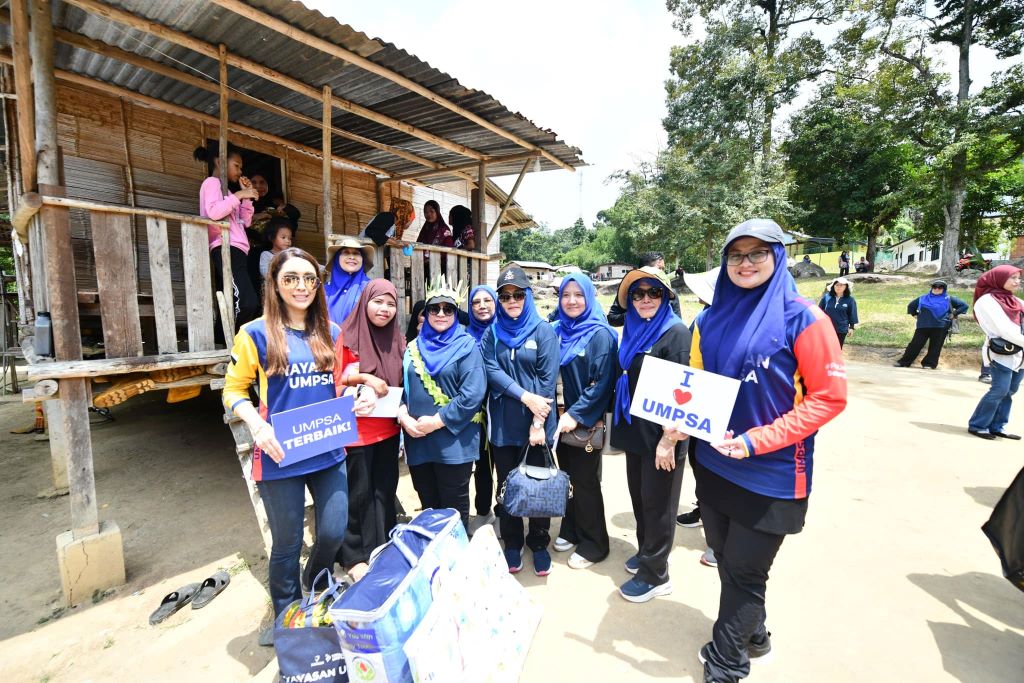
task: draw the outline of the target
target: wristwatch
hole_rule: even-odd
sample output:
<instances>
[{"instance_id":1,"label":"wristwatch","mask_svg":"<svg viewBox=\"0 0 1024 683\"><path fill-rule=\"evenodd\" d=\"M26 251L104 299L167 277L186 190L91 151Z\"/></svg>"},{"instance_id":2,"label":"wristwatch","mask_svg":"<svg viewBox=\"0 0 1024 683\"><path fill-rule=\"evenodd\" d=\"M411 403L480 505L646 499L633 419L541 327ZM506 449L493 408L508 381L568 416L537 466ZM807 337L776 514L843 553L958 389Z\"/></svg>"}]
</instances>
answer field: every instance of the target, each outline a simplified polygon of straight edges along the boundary
<instances>
[{"instance_id":1,"label":"wristwatch","mask_svg":"<svg viewBox=\"0 0 1024 683\"><path fill-rule=\"evenodd\" d=\"M539 422L536 419L532 421L532 428L535 429L541 429L543 426L543 422Z\"/></svg>"}]
</instances>

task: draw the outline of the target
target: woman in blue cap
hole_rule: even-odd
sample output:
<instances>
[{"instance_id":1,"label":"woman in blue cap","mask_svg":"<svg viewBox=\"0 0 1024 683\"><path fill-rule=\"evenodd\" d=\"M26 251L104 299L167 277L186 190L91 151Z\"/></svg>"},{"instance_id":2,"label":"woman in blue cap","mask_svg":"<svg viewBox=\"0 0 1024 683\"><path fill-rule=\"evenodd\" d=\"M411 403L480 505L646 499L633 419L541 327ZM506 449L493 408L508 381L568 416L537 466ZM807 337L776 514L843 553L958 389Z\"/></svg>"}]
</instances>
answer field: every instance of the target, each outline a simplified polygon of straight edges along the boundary
<instances>
[{"instance_id":1,"label":"woman in blue cap","mask_svg":"<svg viewBox=\"0 0 1024 683\"><path fill-rule=\"evenodd\" d=\"M520 267L511 265L500 273L497 284L498 306L495 324L484 333L481 343L490 391L488 400L489 438L500 487L528 448L531 464L543 464L542 453L530 446L550 446L554 439L556 420L552 405L555 399L559 362L559 345L554 330L537 314L529 279ZM551 571L551 557L548 551L550 518L529 518L529 532L524 536L523 518L513 518L499 505L500 530L510 573L517 573L523 568L522 551L525 544L532 550L535 574L543 577Z\"/></svg>"},{"instance_id":2,"label":"woman in blue cap","mask_svg":"<svg viewBox=\"0 0 1024 683\"><path fill-rule=\"evenodd\" d=\"M564 278L559 288L558 320L553 324L560 341L560 373L562 381L564 411L559 419L558 432L584 432L595 427L603 427L603 419L614 390L618 336L608 323L590 279L582 273L571 273ZM559 466L569 474L574 496L568 503L554 547L556 551L566 551L576 546L568 561L570 568L583 569L606 558L609 553L609 543L600 478L602 443L589 450L563 442L557 447Z\"/></svg>"},{"instance_id":3,"label":"woman in blue cap","mask_svg":"<svg viewBox=\"0 0 1024 683\"><path fill-rule=\"evenodd\" d=\"M475 466L473 475L475 492L474 505L477 517L473 531L480 526L493 523L494 519L492 508L494 481L494 465L487 442L487 427L485 423L481 427L482 433L480 447L480 457ZM480 344L484 334L494 323L497 304L497 292L489 285L478 285L470 291L468 311L469 320L467 331Z\"/></svg>"},{"instance_id":4,"label":"woman in blue cap","mask_svg":"<svg viewBox=\"0 0 1024 683\"><path fill-rule=\"evenodd\" d=\"M769 570L786 535L799 532L803 527L811 485L815 436L818 429L845 409L846 378L841 349L830 319L811 301L801 298L787 269L782 229L772 220L754 219L735 227L727 237L712 306L696 317L690 365L741 381L728 432L720 442L697 441L695 479L706 538L717 559L721 588L718 618L714 624L712 640L700 649L705 683L732 683L749 674L750 661L771 653L770 635L765 627L765 596Z\"/></svg>"},{"instance_id":5,"label":"woman in blue cap","mask_svg":"<svg viewBox=\"0 0 1024 683\"><path fill-rule=\"evenodd\" d=\"M683 365L689 364L691 334L688 328L671 309L670 301L675 295L665 272L651 265L628 272L619 284L616 301L625 312L622 340L618 352L618 377L615 392L612 446L625 452L627 481L636 523L637 553L625 561L625 569L635 576L620 586L620 595L628 601L640 603L673 592L668 572L668 557L673 545L675 524L686 453L686 435L670 437L661 425L629 414L644 359L649 355Z\"/></svg>"}]
</instances>

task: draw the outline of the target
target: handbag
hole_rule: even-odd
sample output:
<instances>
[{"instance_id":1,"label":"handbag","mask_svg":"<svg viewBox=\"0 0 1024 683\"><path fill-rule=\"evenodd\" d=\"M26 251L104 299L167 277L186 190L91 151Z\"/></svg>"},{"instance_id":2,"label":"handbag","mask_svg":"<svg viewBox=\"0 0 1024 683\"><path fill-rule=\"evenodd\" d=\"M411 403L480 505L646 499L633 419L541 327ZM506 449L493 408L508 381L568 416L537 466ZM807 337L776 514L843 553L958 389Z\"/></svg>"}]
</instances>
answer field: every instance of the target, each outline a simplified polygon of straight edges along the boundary
<instances>
[{"instance_id":1,"label":"handbag","mask_svg":"<svg viewBox=\"0 0 1024 683\"><path fill-rule=\"evenodd\" d=\"M1024 470L1020 470L995 507L988 521L982 526L982 530L991 542L1000 560L1004 577L1020 590L1024 591Z\"/></svg>"},{"instance_id":2,"label":"handbag","mask_svg":"<svg viewBox=\"0 0 1024 683\"><path fill-rule=\"evenodd\" d=\"M598 421L594 426L588 428L582 425L578 425L575 429L561 434L559 440L561 444L583 449L588 453L595 451L600 451L604 448L606 435L606 430L603 421Z\"/></svg>"},{"instance_id":3,"label":"handbag","mask_svg":"<svg viewBox=\"0 0 1024 683\"><path fill-rule=\"evenodd\" d=\"M527 466L527 458L531 448L529 443L524 449L522 458L518 466L509 473L497 497L507 513L514 517L564 517L567 502L573 496L568 474L556 466L549 446L544 443L545 466Z\"/></svg>"},{"instance_id":4,"label":"handbag","mask_svg":"<svg viewBox=\"0 0 1024 683\"><path fill-rule=\"evenodd\" d=\"M1014 355L1021 351L1022 347L1012 342L1006 340L1000 337L994 337L989 339L988 346L989 351L1001 355Z\"/></svg>"},{"instance_id":5,"label":"handbag","mask_svg":"<svg viewBox=\"0 0 1024 683\"><path fill-rule=\"evenodd\" d=\"M335 581L329 568L325 568L315 577L310 594L301 600L291 603L274 622L274 644L282 681L295 680L313 680L334 683L348 683L347 668L338 635L328 610L337 598L344 593L346 586ZM327 583L323 592L317 593L317 587L325 577Z\"/></svg>"}]
</instances>

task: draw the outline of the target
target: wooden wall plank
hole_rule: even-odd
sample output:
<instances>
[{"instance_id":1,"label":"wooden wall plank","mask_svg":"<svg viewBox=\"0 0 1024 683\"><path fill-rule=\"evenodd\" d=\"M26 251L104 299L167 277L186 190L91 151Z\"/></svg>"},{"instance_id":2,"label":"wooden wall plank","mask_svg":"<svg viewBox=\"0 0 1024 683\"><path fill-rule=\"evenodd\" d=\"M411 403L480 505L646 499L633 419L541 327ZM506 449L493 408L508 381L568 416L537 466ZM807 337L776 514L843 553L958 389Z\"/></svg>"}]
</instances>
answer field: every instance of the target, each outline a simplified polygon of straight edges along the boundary
<instances>
[{"instance_id":1,"label":"wooden wall plank","mask_svg":"<svg viewBox=\"0 0 1024 683\"><path fill-rule=\"evenodd\" d=\"M411 299L413 306L417 302L425 298L425 288L424 261L422 252L415 251L411 259L410 274L410 285Z\"/></svg>"},{"instance_id":2,"label":"wooden wall plank","mask_svg":"<svg viewBox=\"0 0 1024 683\"><path fill-rule=\"evenodd\" d=\"M410 309L407 295L408 291L407 288L405 260L400 249L394 248L388 248L391 272L391 281L395 286L398 294L397 319L397 323L402 331L406 328Z\"/></svg>"},{"instance_id":3,"label":"wooden wall plank","mask_svg":"<svg viewBox=\"0 0 1024 683\"><path fill-rule=\"evenodd\" d=\"M184 269L189 346L189 352L214 350L213 300L210 261L206 226L201 224L181 223L181 231L182 253Z\"/></svg>"},{"instance_id":4,"label":"wooden wall plank","mask_svg":"<svg viewBox=\"0 0 1024 683\"><path fill-rule=\"evenodd\" d=\"M458 257L454 255L449 255L444 259L446 274L449 284L453 286L459 281L465 279L465 273L464 269L460 269L460 265L463 261L464 257Z\"/></svg>"},{"instance_id":5,"label":"wooden wall plank","mask_svg":"<svg viewBox=\"0 0 1024 683\"><path fill-rule=\"evenodd\" d=\"M374 254L374 263L368 274L372 278L384 278L384 257L383 248L376 248Z\"/></svg>"},{"instance_id":6,"label":"wooden wall plank","mask_svg":"<svg viewBox=\"0 0 1024 683\"><path fill-rule=\"evenodd\" d=\"M437 252L429 252L429 280L433 280L437 275L442 273L441 266L441 254Z\"/></svg>"},{"instance_id":7,"label":"wooden wall plank","mask_svg":"<svg viewBox=\"0 0 1024 683\"><path fill-rule=\"evenodd\" d=\"M131 215L92 211L90 217L93 233L97 281L105 349L108 358L139 356L143 354L132 232L132 219Z\"/></svg>"},{"instance_id":8,"label":"wooden wall plank","mask_svg":"<svg viewBox=\"0 0 1024 683\"><path fill-rule=\"evenodd\" d=\"M173 294L166 220L148 216L146 220L149 270L157 336L158 353L162 354L178 352Z\"/></svg>"}]
</instances>

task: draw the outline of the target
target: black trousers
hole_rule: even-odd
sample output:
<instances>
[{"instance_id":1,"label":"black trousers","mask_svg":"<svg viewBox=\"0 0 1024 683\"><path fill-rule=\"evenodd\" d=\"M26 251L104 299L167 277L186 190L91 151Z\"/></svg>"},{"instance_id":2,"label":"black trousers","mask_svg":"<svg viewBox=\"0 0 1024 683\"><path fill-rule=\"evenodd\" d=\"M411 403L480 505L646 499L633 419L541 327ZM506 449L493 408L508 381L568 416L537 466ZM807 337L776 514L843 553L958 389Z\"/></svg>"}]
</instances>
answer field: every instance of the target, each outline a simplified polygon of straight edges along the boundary
<instances>
[{"instance_id":1,"label":"black trousers","mask_svg":"<svg viewBox=\"0 0 1024 683\"><path fill-rule=\"evenodd\" d=\"M463 464L426 463L409 467L412 482L421 502L422 508L452 508L458 511L467 534L469 521L469 482L472 472L473 462L468 462Z\"/></svg>"},{"instance_id":2,"label":"black trousers","mask_svg":"<svg viewBox=\"0 0 1024 683\"><path fill-rule=\"evenodd\" d=\"M928 343L928 350L921 362L922 366L933 369L937 367L941 351L947 336L947 330L943 328L917 328L903 355L898 361L901 365L908 366L913 364L926 342Z\"/></svg>"},{"instance_id":3,"label":"black trousers","mask_svg":"<svg viewBox=\"0 0 1024 683\"><path fill-rule=\"evenodd\" d=\"M837 331L837 335L840 345L841 349L842 348L844 347L845 340L849 332L845 333L838 333Z\"/></svg>"},{"instance_id":4,"label":"black trousers","mask_svg":"<svg viewBox=\"0 0 1024 683\"><path fill-rule=\"evenodd\" d=\"M588 454L584 449L563 444L558 447L558 463L560 468L568 473L573 490L573 496L567 503L565 515L562 520L559 533L560 537L577 545L576 552L591 562L599 562L609 555L609 541L600 476L602 454L598 449Z\"/></svg>"},{"instance_id":5,"label":"black trousers","mask_svg":"<svg viewBox=\"0 0 1024 683\"><path fill-rule=\"evenodd\" d=\"M524 518L512 517L506 513L503 506L499 504L496 507L504 548L521 550L524 544L533 551L545 549L550 541L550 518L529 518L529 527L524 539ZM508 446L498 447L491 443L491 452L494 460L497 476L497 484L500 488L513 468L517 467L522 457L523 447L517 446ZM544 465L545 461L542 451L538 448L532 448L528 457L528 464Z\"/></svg>"},{"instance_id":6,"label":"black trousers","mask_svg":"<svg viewBox=\"0 0 1024 683\"><path fill-rule=\"evenodd\" d=\"M674 470L670 471L656 469L654 453L641 454L626 451L626 466L627 482L636 523L639 569L636 576L640 580L653 585L660 585L669 582L668 557L673 546L680 492L685 462L685 450L677 445Z\"/></svg>"},{"instance_id":7,"label":"black trousers","mask_svg":"<svg viewBox=\"0 0 1024 683\"><path fill-rule=\"evenodd\" d=\"M261 314L259 296L248 274L247 254L237 247L231 246L230 251L234 298L234 314L236 330L246 323L256 318ZM210 254L214 272L217 290L223 290L223 284L221 254L221 245L211 250ZM217 324L215 337L222 337L221 326ZM230 344L232 340L226 340Z\"/></svg>"},{"instance_id":8,"label":"black trousers","mask_svg":"<svg viewBox=\"0 0 1024 683\"><path fill-rule=\"evenodd\" d=\"M366 446L347 448L348 481L349 487L349 512L346 533L337 556L338 563L347 568L367 561L374 549L388 540L388 535L396 523L396 513L395 502L399 478L399 434L382 441Z\"/></svg>"},{"instance_id":9,"label":"black trousers","mask_svg":"<svg viewBox=\"0 0 1024 683\"><path fill-rule=\"evenodd\" d=\"M475 491L474 505L477 516L486 516L491 512L494 492L494 463L488 446L486 432L483 426L481 426L481 433L479 457L474 466L473 478Z\"/></svg>"},{"instance_id":10,"label":"black trousers","mask_svg":"<svg viewBox=\"0 0 1024 683\"><path fill-rule=\"evenodd\" d=\"M749 675L750 665L747 649L752 640L761 640L766 634L765 621L766 617L765 600L769 571L785 536L766 533L751 529L718 511L704 500L699 504L707 542L714 552L717 560L721 586L719 613L713 628L713 646L708 649L704 680L719 683L733 683Z\"/></svg>"}]
</instances>

